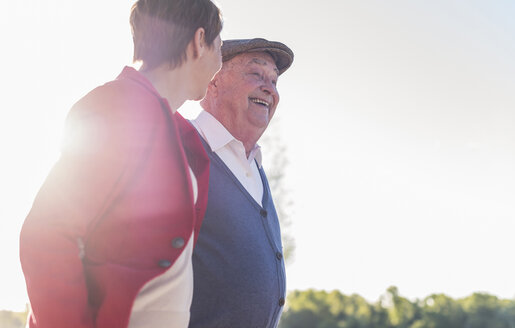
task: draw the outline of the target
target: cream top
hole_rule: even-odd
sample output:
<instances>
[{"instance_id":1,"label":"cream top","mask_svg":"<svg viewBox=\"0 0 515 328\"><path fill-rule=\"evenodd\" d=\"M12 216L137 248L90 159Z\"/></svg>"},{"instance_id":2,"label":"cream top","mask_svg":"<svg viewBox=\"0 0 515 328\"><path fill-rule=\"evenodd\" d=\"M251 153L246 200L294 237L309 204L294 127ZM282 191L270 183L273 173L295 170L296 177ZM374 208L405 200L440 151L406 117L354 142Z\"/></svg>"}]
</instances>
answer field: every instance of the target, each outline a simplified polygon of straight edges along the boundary
<instances>
[{"instance_id":1,"label":"cream top","mask_svg":"<svg viewBox=\"0 0 515 328\"><path fill-rule=\"evenodd\" d=\"M129 328L161 328L165 327L178 328L187 328L189 323L190 315L190 310L193 294L193 277L192 258L194 234L193 231L183 251L171 267L161 275L147 282L139 292L134 302L129 322ZM198 192L198 185L194 174L190 167L194 197L194 201L197 202Z\"/></svg>"}]
</instances>

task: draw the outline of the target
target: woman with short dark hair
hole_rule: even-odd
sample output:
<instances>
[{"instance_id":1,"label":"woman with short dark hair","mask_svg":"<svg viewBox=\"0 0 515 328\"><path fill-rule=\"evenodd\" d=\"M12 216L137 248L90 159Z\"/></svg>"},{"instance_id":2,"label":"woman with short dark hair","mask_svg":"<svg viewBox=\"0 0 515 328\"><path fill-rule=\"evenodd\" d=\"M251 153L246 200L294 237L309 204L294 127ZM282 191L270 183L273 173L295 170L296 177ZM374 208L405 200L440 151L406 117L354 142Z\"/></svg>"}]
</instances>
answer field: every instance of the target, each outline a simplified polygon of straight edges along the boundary
<instances>
[{"instance_id":1,"label":"woman with short dark hair","mask_svg":"<svg viewBox=\"0 0 515 328\"><path fill-rule=\"evenodd\" d=\"M60 158L45 181L23 226L20 239L20 256L31 304L28 326L32 328L92 328L187 327L193 288L191 254L206 209L209 162L196 130L175 111L187 100L200 100L204 97L209 81L221 67L220 36L222 25L219 9L209 0L139 0L133 6L130 19L134 42L134 60L141 63L140 70L126 66L116 79L93 90L75 104L67 116L65 139Z\"/></svg>"}]
</instances>

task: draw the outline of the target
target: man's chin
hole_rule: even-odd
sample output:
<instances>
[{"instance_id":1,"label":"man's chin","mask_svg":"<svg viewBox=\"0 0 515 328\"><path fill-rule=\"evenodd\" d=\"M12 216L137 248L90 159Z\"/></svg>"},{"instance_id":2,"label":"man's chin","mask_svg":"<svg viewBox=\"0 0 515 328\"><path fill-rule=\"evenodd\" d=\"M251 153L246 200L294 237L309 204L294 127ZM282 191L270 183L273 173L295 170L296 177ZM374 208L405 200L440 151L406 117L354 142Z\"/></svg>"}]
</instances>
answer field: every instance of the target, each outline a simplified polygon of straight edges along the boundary
<instances>
[{"instance_id":1,"label":"man's chin","mask_svg":"<svg viewBox=\"0 0 515 328\"><path fill-rule=\"evenodd\" d=\"M268 115L264 116L255 116L250 119L251 124L257 128L265 130L269 123L268 116Z\"/></svg>"},{"instance_id":2,"label":"man's chin","mask_svg":"<svg viewBox=\"0 0 515 328\"><path fill-rule=\"evenodd\" d=\"M268 125L269 121L269 110L264 108L257 108L259 109L254 109L249 112L249 119L255 127L260 127L264 128Z\"/></svg>"}]
</instances>

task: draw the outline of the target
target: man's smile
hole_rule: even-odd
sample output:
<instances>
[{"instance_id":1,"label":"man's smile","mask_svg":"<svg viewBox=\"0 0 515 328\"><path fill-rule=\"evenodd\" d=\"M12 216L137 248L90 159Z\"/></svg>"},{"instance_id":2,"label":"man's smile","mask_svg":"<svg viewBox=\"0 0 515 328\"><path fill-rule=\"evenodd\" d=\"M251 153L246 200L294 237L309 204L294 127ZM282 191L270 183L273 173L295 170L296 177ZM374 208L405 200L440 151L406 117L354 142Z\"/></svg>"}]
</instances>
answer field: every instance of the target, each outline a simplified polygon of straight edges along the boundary
<instances>
[{"instance_id":1,"label":"man's smile","mask_svg":"<svg viewBox=\"0 0 515 328\"><path fill-rule=\"evenodd\" d=\"M259 105L264 106L269 109L271 104L266 101L262 99L258 98L249 98L250 101Z\"/></svg>"}]
</instances>

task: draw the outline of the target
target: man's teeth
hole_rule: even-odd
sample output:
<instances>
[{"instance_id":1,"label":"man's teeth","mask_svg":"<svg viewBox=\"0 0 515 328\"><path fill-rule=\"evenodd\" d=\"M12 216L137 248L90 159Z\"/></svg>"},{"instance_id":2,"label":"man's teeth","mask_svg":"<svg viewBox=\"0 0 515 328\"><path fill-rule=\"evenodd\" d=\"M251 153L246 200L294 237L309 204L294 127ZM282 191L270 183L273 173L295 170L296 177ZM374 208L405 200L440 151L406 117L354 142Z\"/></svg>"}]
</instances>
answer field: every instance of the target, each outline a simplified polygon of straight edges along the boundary
<instances>
[{"instance_id":1,"label":"man's teeth","mask_svg":"<svg viewBox=\"0 0 515 328\"><path fill-rule=\"evenodd\" d=\"M263 106L269 107L269 103L263 100L256 98L250 98L251 101L255 103L265 105Z\"/></svg>"}]
</instances>

